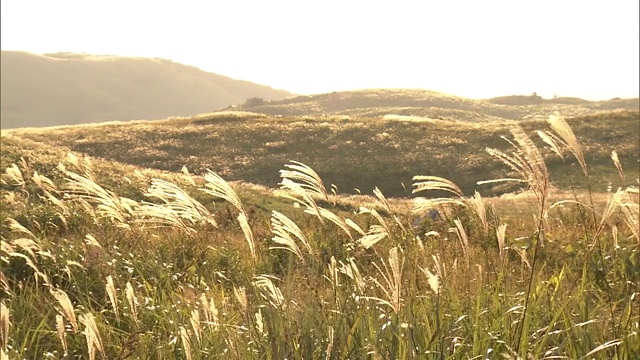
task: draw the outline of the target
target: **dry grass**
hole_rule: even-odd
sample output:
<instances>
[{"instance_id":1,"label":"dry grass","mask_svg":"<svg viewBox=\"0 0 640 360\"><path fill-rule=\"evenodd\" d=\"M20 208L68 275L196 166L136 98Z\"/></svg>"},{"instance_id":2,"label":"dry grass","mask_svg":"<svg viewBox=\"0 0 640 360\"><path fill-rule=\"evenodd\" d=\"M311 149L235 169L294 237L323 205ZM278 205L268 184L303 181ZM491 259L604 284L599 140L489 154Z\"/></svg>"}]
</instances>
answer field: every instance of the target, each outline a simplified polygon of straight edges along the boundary
<instances>
[{"instance_id":1,"label":"dry grass","mask_svg":"<svg viewBox=\"0 0 640 360\"><path fill-rule=\"evenodd\" d=\"M133 287L130 282L127 282L125 290L126 299L127 299L131 313L131 317L137 325L139 323L138 310L138 300L135 294L135 289L134 291Z\"/></svg>"},{"instance_id":2,"label":"dry grass","mask_svg":"<svg viewBox=\"0 0 640 360\"><path fill-rule=\"evenodd\" d=\"M62 290L58 289L51 289L50 292L60 307L60 311L66 318L70 323L74 332L78 332L78 323L75 315L75 311L71 302L66 292Z\"/></svg>"},{"instance_id":3,"label":"dry grass","mask_svg":"<svg viewBox=\"0 0 640 360\"><path fill-rule=\"evenodd\" d=\"M80 321L85 327L83 333L85 334L88 350L89 359L94 360L97 352L104 354L104 348L102 340L96 323L93 314L90 313L80 314Z\"/></svg>"},{"instance_id":4,"label":"dry grass","mask_svg":"<svg viewBox=\"0 0 640 360\"><path fill-rule=\"evenodd\" d=\"M9 314L10 312L3 301L0 301L0 358L3 360L8 358L8 351L9 333L11 326L10 318Z\"/></svg>"},{"instance_id":5,"label":"dry grass","mask_svg":"<svg viewBox=\"0 0 640 360\"><path fill-rule=\"evenodd\" d=\"M638 189L629 185L606 195L559 191L548 183L542 153L523 131L515 129L508 149L496 154L529 188L527 192L499 198L466 195L455 182L431 175L416 177L413 189L423 195L412 205L423 211L435 206L445 210L441 219L426 219L420 229L411 226L410 201L388 198L376 187L371 196L345 199L329 194L320 175L303 162L290 162L282 172L281 195L299 205L281 202L267 213L249 207L246 201L256 195L273 198L267 189L228 183L219 175L208 171L203 178L185 171L165 180L151 176L140 179L138 200L118 195L118 187L104 185L99 167L78 159L73 172L55 167L57 177L35 169L25 171L33 163L16 166L24 178L24 185L7 178L2 192L40 194L31 205L3 220L1 256L10 302L0 301L4 354L19 358L37 358L50 351L54 356L119 358L147 356L152 353L159 357L304 358L420 358L438 354L445 358L475 357L582 357L633 358L637 353L637 277L633 264L637 259ZM575 204L593 197L595 224L583 222L579 212L593 209ZM560 152L565 151L560 135L547 136ZM65 217L66 226L49 226L59 216ZM32 328L37 323L50 330L46 336ZM117 289L122 289L125 302L119 305ZM544 249L536 246L541 237L548 241ZM8 314L26 321L9 323ZM64 206L47 199L46 192Z\"/></svg>"},{"instance_id":6,"label":"dry grass","mask_svg":"<svg viewBox=\"0 0 640 360\"><path fill-rule=\"evenodd\" d=\"M403 305L402 290L403 287L402 276L404 265L404 259L403 255L398 247L394 247L389 250L388 260L388 264L381 260L382 267L374 262L374 266L382 278L382 282L372 276L371 281L375 284L377 288L381 290L385 296L385 298L367 297L366 298L373 300L380 304L389 306L396 314L400 312Z\"/></svg>"},{"instance_id":7,"label":"dry grass","mask_svg":"<svg viewBox=\"0 0 640 360\"><path fill-rule=\"evenodd\" d=\"M106 292L108 296L111 303L111 305L116 316L117 317L119 317L117 292L111 275L109 275L106 279Z\"/></svg>"},{"instance_id":8,"label":"dry grass","mask_svg":"<svg viewBox=\"0 0 640 360\"><path fill-rule=\"evenodd\" d=\"M466 195L473 195L478 180L506 177L503 168L491 162L490 157L481 149L489 147L505 151L505 146L497 140L500 135L507 135L513 123L500 122L484 126L448 121L436 124L356 119L347 122L323 121L305 121L299 118L270 118L235 122L215 122L205 125L179 126L170 122L156 122L120 124L97 128L83 127L38 131L12 130L14 140L32 139L53 146L62 146L97 157L158 169L177 171L187 166L193 174L205 174L209 168L227 180L244 180L272 187L278 184L278 172L289 159L296 159L314 168L328 185L335 184L342 193L356 193L355 187L367 195L377 186L389 197L407 196L412 174L422 174L447 178L459 185ZM616 181L608 163L604 166L603 154L608 155L614 147L627 170L636 172L637 136L637 114L629 112L604 116L567 120L583 142L584 156L597 180L593 184L597 191ZM562 163L551 161L548 165L554 181L567 185ZM548 125L543 120L518 122L530 136L535 130ZM482 187L483 196L515 190L504 186ZM578 177L576 185L585 186ZM362 160L370 159L374 154L376 162ZM387 134L376 141L369 140Z\"/></svg>"},{"instance_id":9,"label":"dry grass","mask_svg":"<svg viewBox=\"0 0 640 360\"><path fill-rule=\"evenodd\" d=\"M276 211L272 211L271 225L274 236L272 240L276 245L269 248L273 250L280 249L294 253L301 261L304 261L304 256L300 248L297 244L292 235L299 241L310 255L312 255L313 251L307 239L298 226L286 216Z\"/></svg>"}]
</instances>

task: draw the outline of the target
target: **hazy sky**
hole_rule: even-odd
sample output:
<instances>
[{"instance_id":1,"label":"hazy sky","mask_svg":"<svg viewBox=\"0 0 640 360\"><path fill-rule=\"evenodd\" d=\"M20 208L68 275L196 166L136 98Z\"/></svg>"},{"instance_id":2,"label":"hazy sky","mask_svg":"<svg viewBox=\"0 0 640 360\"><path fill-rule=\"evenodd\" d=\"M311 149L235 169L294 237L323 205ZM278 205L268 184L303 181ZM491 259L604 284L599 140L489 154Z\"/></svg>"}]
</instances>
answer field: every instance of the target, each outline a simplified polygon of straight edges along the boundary
<instances>
[{"instance_id":1,"label":"hazy sky","mask_svg":"<svg viewBox=\"0 0 640 360\"><path fill-rule=\"evenodd\" d=\"M560 0L456 1L433 0L413 1L276 1L222 1L129 1L1 0L1 49L42 53L63 51L164 58L234 78L248 80L301 94L370 88L420 88L476 98L536 92L543 96L574 96L592 99L608 99L614 97L637 97L639 93L639 0L579 1Z\"/></svg>"}]
</instances>

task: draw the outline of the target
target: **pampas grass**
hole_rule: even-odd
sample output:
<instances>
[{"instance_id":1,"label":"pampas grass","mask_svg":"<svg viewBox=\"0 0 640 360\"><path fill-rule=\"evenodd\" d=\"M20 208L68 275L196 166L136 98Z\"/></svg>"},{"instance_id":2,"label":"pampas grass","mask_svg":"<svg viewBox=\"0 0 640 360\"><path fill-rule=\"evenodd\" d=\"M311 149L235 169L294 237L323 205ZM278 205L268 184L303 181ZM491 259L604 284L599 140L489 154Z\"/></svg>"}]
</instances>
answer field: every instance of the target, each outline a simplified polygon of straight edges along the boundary
<instances>
[{"instance_id":1,"label":"pampas grass","mask_svg":"<svg viewBox=\"0 0 640 360\"><path fill-rule=\"evenodd\" d=\"M85 241L87 245L93 246L99 248L99 249L103 249L102 246L94 236L90 234L87 234L85 237Z\"/></svg>"},{"instance_id":2,"label":"pampas grass","mask_svg":"<svg viewBox=\"0 0 640 360\"><path fill-rule=\"evenodd\" d=\"M505 244L506 236L506 230L508 225L506 224L502 224L497 227L496 232L496 236L498 244L499 254L502 265L505 261L506 249L506 242Z\"/></svg>"},{"instance_id":3,"label":"pampas grass","mask_svg":"<svg viewBox=\"0 0 640 360\"><path fill-rule=\"evenodd\" d=\"M199 190L215 197L220 198L228 202L232 205L239 211L246 214L246 212L242 203L236 192L233 189L227 182L218 175L209 170L204 176L205 184L205 188Z\"/></svg>"},{"instance_id":4,"label":"pampas grass","mask_svg":"<svg viewBox=\"0 0 640 360\"><path fill-rule=\"evenodd\" d=\"M145 195L150 198L162 201L162 206L174 213L177 218L183 219L189 223L194 224L202 223L214 226L218 226L217 225L213 216L206 207L192 197L184 190L174 183L160 179L153 179L152 182ZM155 204L145 203L149 208L141 213L146 216L152 216L155 209ZM161 220L164 217L158 216Z\"/></svg>"},{"instance_id":5,"label":"pampas grass","mask_svg":"<svg viewBox=\"0 0 640 360\"><path fill-rule=\"evenodd\" d=\"M434 294L438 295L440 291L440 281L438 276L434 274L427 268L420 268L420 269L424 274L427 278L428 284L430 288L434 293Z\"/></svg>"},{"instance_id":6,"label":"pampas grass","mask_svg":"<svg viewBox=\"0 0 640 360\"><path fill-rule=\"evenodd\" d=\"M118 196L111 191L105 189L94 181L93 177L79 175L68 171L66 174L68 180L66 186L66 194L71 200L84 201L95 205L97 209L97 214L99 218L108 218L115 222L116 225L125 228L130 228L128 222L132 216L133 211L132 207L136 205L136 202L130 199Z\"/></svg>"},{"instance_id":7,"label":"pampas grass","mask_svg":"<svg viewBox=\"0 0 640 360\"><path fill-rule=\"evenodd\" d=\"M181 341L183 346L183 350L185 354L187 360L191 360L192 358L192 352L191 341L188 334L186 330L183 326L180 326L179 332L180 334Z\"/></svg>"},{"instance_id":8,"label":"pampas grass","mask_svg":"<svg viewBox=\"0 0 640 360\"><path fill-rule=\"evenodd\" d=\"M254 263L257 259L253 234L248 222L248 215L238 195L229 184L218 175L210 171L204 176L205 184L205 188L201 188L200 190L215 197L220 198L228 202L238 210L239 214L237 219L242 230L249 248Z\"/></svg>"},{"instance_id":9,"label":"pampas grass","mask_svg":"<svg viewBox=\"0 0 640 360\"><path fill-rule=\"evenodd\" d=\"M625 175L620 161L617 153L614 149L611 154L611 158L614 164L623 183L624 185L626 182Z\"/></svg>"},{"instance_id":10,"label":"pampas grass","mask_svg":"<svg viewBox=\"0 0 640 360\"><path fill-rule=\"evenodd\" d=\"M274 236L271 240L279 246L271 246L270 249L280 249L288 251L296 255L300 260L304 261L304 257L300 248L297 244L292 235L300 242L309 254L313 254L313 251L306 237L298 226L290 219L286 216L274 210L272 212L271 223L272 231Z\"/></svg>"},{"instance_id":11,"label":"pampas grass","mask_svg":"<svg viewBox=\"0 0 640 360\"><path fill-rule=\"evenodd\" d=\"M238 216L238 221L240 226L242 230L250 250L250 254L254 262L256 261L257 257L254 240L253 233L249 225L247 215L242 211Z\"/></svg>"},{"instance_id":12,"label":"pampas grass","mask_svg":"<svg viewBox=\"0 0 640 360\"><path fill-rule=\"evenodd\" d=\"M100 333L96 324L95 319L92 313L86 313L79 316L80 321L85 327L83 331L85 335L88 349L89 360L94 360L97 352L104 354L104 348Z\"/></svg>"},{"instance_id":13,"label":"pampas grass","mask_svg":"<svg viewBox=\"0 0 640 360\"><path fill-rule=\"evenodd\" d=\"M322 180L316 172L308 166L300 162L292 161L288 164L285 164L285 169L279 171L282 179L279 184L282 190L281 196L303 204L305 207L305 212L314 215L323 223L325 218L327 218L343 229L347 230L340 225L341 221L332 216L325 210L318 206L316 199L320 199L325 201L329 201L329 196Z\"/></svg>"},{"instance_id":14,"label":"pampas grass","mask_svg":"<svg viewBox=\"0 0 640 360\"><path fill-rule=\"evenodd\" d=\"M573 154L578 161L585 175L588 176L588 170L582 148L573 131L564 118L558 114L550 115L547 121L551 128L562 141L564 146Z\"/></svg>"},{"instance_id":15,"label":"pampas grass","mask_svg":"<svg viewBox=\"0 0 640 360\"><path fill-rule=\"evenodd\" d=\"M421 192L427 192L438 191L448 193L454 195L454 198L440 197L436 198L416 197L413 200L413 212L417 214L423 214L435 208L438 208L444 205L456 205L465 206L463 191L454 183L449 180L435 176L413 176L412 195Z\"/></svg>"},{"instance_id":16,"label":"pampas grass","mask_svg":"<svg viewBox=\"0 0 640 360\"><path fill-rule=\"evenodd\" d=\"M305 207L305 211L309 213L314 215L322 222L324 221L321 213L319 207L314 199L313 195L302 187L301 185L295 182L288 178L283 178L279 184L282 190L285 191L279 193L280 196L294 201L296 203L302 203Z\"/></svg>"},{"instance_id":17,"label":"pampas grass","mask_svg":"<svg viewBox=\"0 0 640 360\"><path fill-rule=\"evenodd\" d=\"M496 149L487 148L486 151L497 158L515 172L520 178L504 178L487 181L482 181L477 184L482 184L494 182L509 181L521 182L527 184L529 188L535 195L538 202L538 207L540 214L544 208L550 189L550 183L548 171L543 158L539 150L523 130L519 127L511 128L514 141L504 138L513 148L511 155Z\"/></svg>"},{"instance_id":18,"label":"pampas grass","mask_svg":"<svg viewBox=\"0 0 640 360\"><path fill-rule=\"evenodd\" d=\"M215 327L217 327L219 323L219 317L218 319L219 312L216 306L215 302L213 298L209 301L205 293L202 293L200 297L200 303L202 311L204 315L204 319L205 323L212 325Z\"/></svg>"},{"instance_id":19,"label":"pampas grass","mask_svg":"<svg viewBox=\"0 0 640 360\"><path fill-rule=\"evenodd\" d=\"M234 286L233 291L234 297L240 306L244 313L245 312L246 312L248 308L248 299L245 288L241 286L235 287L237 286Z\"/></svg>"},{"instance_id":20,"label":"pampas grass","mask_svg":"<svg viewBox=\"0 0 640 360\"><path fill-rule=\"evenodd\" d=\"M264 299L274 308L278 310L283 310L286 306L286 301L281 291L273 282L274 278L276 280L278 279L271 276L265 275L259 275L254 278L253 285L258 289L261 296Z\"/></svg>"},{"instance_id":21,"label":"pampas grass","mask_svg":"<svg viewBox=\"0 0 640 360\"><path fill-rule=\"evenodd\" d=\"M640 244L640 206L637 201L635 202L625 202L620 205L620 208L624 216L624 220L632 234ZM628 194L635 194L635 198L638 199L638 188L628 188L627 191Z\"/></svg>"},{"instance_id":22,"label":"pampas grass","mask_svg":"<svg viewBox=\"0 0 640 360\"><path fill-rule=\"evenodd\" d=\"M547 210L551 185L547 168L543 158L538 148L524 131L517 125L511 130L514 141L504 138L512 147L512 152L508 154L497 149L487 148L486 151L497 158L515 172L520 177L515 179L509 178L497 179L489 182L502 181L516 181L525 183L535 196L537 201L537 224L533 247L533 261L531 262L524 307L522 317L517 327L517 337L519 341L516 347L516 353L520 350L526 342L529 330L528 325L529 304L535 275L539 248L544 247L544 215ZM565 141L573 141L570 137L573 133L569 134L566 130L564 121L560 119L554 119L551 124L554 129L561 132L560 136L565 138ZM523 262L528 264L524 250L520 250L520 254ZM567 146L573 146L572 151L577 151L580 147L576 147L577 141ZM469 265L468 251L466 253L467 265ZM457 225L459 234L462 227Z\"/></svg>"},{"instance_id":23,"label":"pampas grass","mask_svg":"<svg viewBox=\"0 0 640 360\"><path fill-rule=\"evenodd\" d=\"M197 308L191 311L190 323L194 333L197 343L201 343L202 333L202 329L200 325L200 314Z\"/></svg>"},{"instance_id":24,"label":"pampas grass","mask_svg":"<svg viewBox=\"0 0 640 360\"><path fill-rule=\"evenodd\" d=\"M473 197L470 198L467 202L470 208L474 210L481 222L482 226L483 233L485 237L488 236L489 230L489 224L487 219L487 215L485 203L480 193L476 191Z\"/></svg>"},{"instance_id":25,"label":"pampas grass","mask_svg":"<svg viewBox=\"0 0 640 360\"><path fill-rule=\"evenodd\" d=\"M73 306L66 292L62 290L58 289L50 289L50 292L57 302L63 315L65 316L70 323L74 332L78 332L78 324Z\"/></svg>"},{"instance_id":26,"label":"pampas grass","mask_svg":"<svg viewBox=\"0 0 640 360\"><path fill-rule=\"evenodd\" d=\"M371 281L375 284L377 288L381 290L385 296L384 299L376 297L365 297L369 299L374 300L380 304L388 306L397 314L400 312L403 304L402 291L402 276L404 265L404 258L399 247L394 247L389 250L388 260L388 264L381 260L382 267L376 263L373 264L379 274L382 278L382 282L372 276Z\"/></svg>"},{"instance_id":27,"label":"pampas grass","mask_svg":"<svg viewBox=\"0 0 640 360\"><path fill-rule=\"evenodd\" d=\"M416 193L424 191L442 191L450 193L459 197L463 197L463 193L461 189L454 183L447 179L435 176L414 176L413 179L414 180L412 193Z\"/></svg>"},{"instance_id":28,"label":"pampas grass","mask_svg":"<svg viewBox=\"0 0 640 360\"><path fill-rule=\"evenodd\" d=\"M388 200L381 191L378 187L374 187L373 193L377 203L392 217L396 225L398 225L403 231L407 231L403 223L392 209Z\"/></svg>"},{"instance_id":29,"label":"pampas grass","mask_svg":"<svg viewBox=\"0 0 640 360\"><path fill-rule=\"evenodd\" d=\"M106 276L106 284L105 289L113 309L114 313L118 319L119 316L117 292L111 275Z\"/></svg>"},{"instance_id":30,"label":"pampas grass","mask_svg":"<svg viewBox=\"0 0 640 360\"><path fill-rule=\"evenodd\" d=\"M125 294L130 308L131 314L133 321L137 324L139 324L138 313L138 300L135 294L133 287L130 282L127 282L125 289Z\"/></svg>"},{"instance_id":31,"label":"pampas grass","mask_svg":"<svg viewBox=\"0 0 640 360\"><path fill-rule=\"evenodd\" d=\"M389 233L385 227L381 225L377 225L373 224L369 228L366 234L356 241L360 246L366 249L370 248L377 243L382 240L388 237Z\"/></svg>"},{"instance_id":32,"label":"pampas grass","mask_svg":"<svg viewBox=\"0 0 640 360\"><path fill-rule=\"evenodd\" d=\"M317 197L328 201L329 196L322 180L314 170L308 166L300 162L292 161L290 163L285 165L285 169L280 170L280 177L284 179L288 179L300 185L301 188Z\"/></svg>"},{"instance_id":33,"label":"pampas grass","mask_svg":"<svg viewBox=\"0 0 640 360\"><path fill-rule=\"evenodd\" d=\"M12 165L6 168L5 173L1 176L2 184L6 184L19 187L23 187L26 183L21 170L16 164L12 164Z\"/></svg>"},{"instance_id":34,"label":"pampas grass","mask_svg":"<svg viewBox=\"0 0 640 360\"><path fill-rule=\"evenodd\" d=\"M260 308L254 315L256 324L256 331L257 329L259 335L265 335L265 331L264 324L263 316Z\"/></svg>"},{"instance_id":35,"label":"pampas grass","mask_svg":"<svg viewBox=\"0 0 640 360\"><path fill-rule=\"evenodd\" d=\"M3 299L0 303L0 358L3 360L8 358L8 353L9 333L11 325L9 314L9 310L6 306Z\"/></svg>"},{"instance_id":36,"label":"pampas grass","mask_svg":"<svg viewBox=\"0 0 640 360\"><path fill-rule=\"evenodd\" d=\"M64 351L64 356L66 357L68 353L68 347L66 339L66 333L64 321L62 315L58 314L56 316L56 331Z\"/></svg>"},{"instance_id":37,"label":"pampas grass","mask_svg":"<svg viewBox=\"0 0 640 360\"><path fill-rule=\"evenodd\" d=\"M354 258L351 257L346 260L346 263L339 261L339 272L347 276L353 283L359 295L363 295L365 292L366 283L356 263Z\"/></svg>"},{"instance_id":38,"label":"pampas grass","mask_svg":"<svg viewBox=\"0 0 640 360\"><path fill-rule=\"evenodd\" d=\"M461 247L465 260L467 264L467 268L469 268L470 262L470 257L469 242L467 234L462 223L459 218L454 220L455 227L453 229L457 236L460 241Z\"/></svg>"}]
</instances>

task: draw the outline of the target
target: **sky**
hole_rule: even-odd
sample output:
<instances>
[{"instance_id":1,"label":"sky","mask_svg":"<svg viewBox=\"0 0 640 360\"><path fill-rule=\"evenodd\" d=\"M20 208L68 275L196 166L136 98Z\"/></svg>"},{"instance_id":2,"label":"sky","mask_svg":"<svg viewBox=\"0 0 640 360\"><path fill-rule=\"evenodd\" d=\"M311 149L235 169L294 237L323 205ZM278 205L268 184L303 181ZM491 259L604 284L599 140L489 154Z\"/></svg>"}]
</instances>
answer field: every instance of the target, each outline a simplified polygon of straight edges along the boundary
<instances>
[{"instance_id":1,"label":"sky","mask_svg":"<svg viewBox=\"0 0 640 360\"><path fill-rule=\"evenodd\" d=\"M310 94L370 88L408 88L432 90L472 98L485 98L515 94L528 95L534 92L544 97L567 96L598 100L639 96L640 43L639 0L582 1L564 0L476 0L311 1L247 0L173 1L119 0L99 1L1 0L1 49L37 53L66 52L158 58L167 59L237 79L247 80L298 94Z\"/></svg>"}]
</instances>

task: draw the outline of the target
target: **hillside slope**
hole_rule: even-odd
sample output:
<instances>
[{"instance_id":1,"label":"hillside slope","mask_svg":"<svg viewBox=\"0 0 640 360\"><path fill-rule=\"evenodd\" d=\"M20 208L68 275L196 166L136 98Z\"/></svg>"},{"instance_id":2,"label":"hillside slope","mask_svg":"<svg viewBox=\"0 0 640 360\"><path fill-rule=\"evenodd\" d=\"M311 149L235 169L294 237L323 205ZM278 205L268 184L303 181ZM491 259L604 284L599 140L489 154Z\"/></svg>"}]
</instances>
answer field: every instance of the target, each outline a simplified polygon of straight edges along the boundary
<instances>
[{"instance_id":1,"label":"hillside slope","mask_svg":"<svg viewBox=\"0 0 640 360\"><path fill-rule=\"evenodd\" d=\"M245 81L236 80L188 66L161 59L130 58L62 53L42 56L23 52L1 51L1 109L2 128L63 125L113 120L152 119L183 115L189 115L216 110L229 105L243 103L247 98L256 97L267 99L276 99L290 96L288 92Z\"/></svg>"},{"instance_id":2,"label":"hillside slope","mask_svg":"<svg viewBox=\"0 0 640 360\"><path fill-rule=\"evenodd\" d=\"M544 119L556 110L567 116L584 116L611 110L640 110L640 99L615 99L604 101L591 101L573 98L542 99L538 96L508 96L484 100L471 99L427 90L407 89L369 89L365 90L338 92L306 96L301 96L269 101L258 101L233 108L240 110L259 112L271 115L294 116L309 116L332 115L356 117L382 117L392 115L424 117L439 119L475 122L532 119Z\"/></svg>"},{"instance_id":3,"label":"hillside slope","mask_svg":"<svg viewBox=\"0 0 640 360\"><path fill-rule=\"evenodd\" d=\"M113 123L53 128L10 130L10 135L54 146L60 146L93 156L139 166L178 172L184 166L197 175L210 169L229 180L240 180L275 188L279 180L279 170L290 160L300 161L315 169L328 186L335 184L341 193L361 192L369 195L377 185L388 196L400 197L410 195L412 179L414 175L430 175L448 178L456 183L469 195L477 189L488 195L514 190L506 187L476 186L477 181L510 176L505 165L497 161L485 151L486 146L507 151L508 145L500 136L510 137L511 122L480 124L437 120L417 121L365 119L339 120L313 120L307 117L273 117L251 113L215 113L191 118ZM638 164L640 112L619 111L568 120L583 146L586 160L590 164L591 186L597 191L605 191L608 186L622 186L610 156L612 150L616 150L630 179L637 179ZM545 151L553 181L562 188L572 181L579 187L587 186L574 160L567 155L564 161L549 151ZM534 131L549 129L544 121L533 120L519 122L540 147L546 147Z\"/></svg>"}]
</instances>

